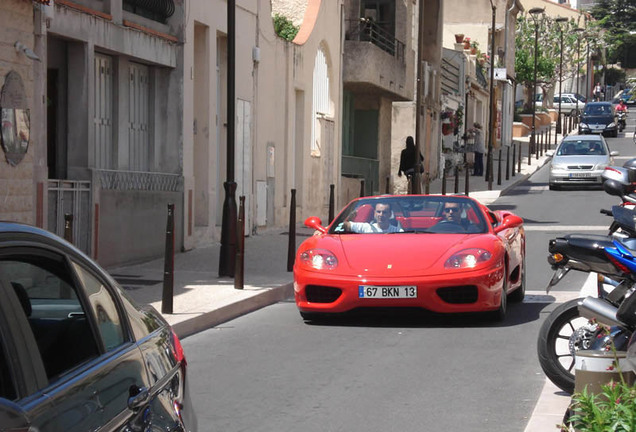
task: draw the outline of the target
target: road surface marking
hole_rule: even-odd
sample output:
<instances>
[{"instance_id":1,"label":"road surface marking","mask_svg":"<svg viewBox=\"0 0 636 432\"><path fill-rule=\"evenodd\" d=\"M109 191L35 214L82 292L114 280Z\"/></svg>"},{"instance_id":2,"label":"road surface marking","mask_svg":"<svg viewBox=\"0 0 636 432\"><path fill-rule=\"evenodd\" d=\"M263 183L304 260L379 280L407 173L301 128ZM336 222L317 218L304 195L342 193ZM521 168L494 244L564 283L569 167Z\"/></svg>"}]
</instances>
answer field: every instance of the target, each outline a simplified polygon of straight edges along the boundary
<instances>
[{"instance_id":1,"label":"road surface marking","mask_svg":"<svg viewBox=\"0 0 636 432\"><path fill-rule=\"evenodd\" d=\"M594 225L552 225L530 224L524 224L525 231L549 231L547 232L556 231L609 231L609 225L592 226Z\"/></svg>"}]
</instances>

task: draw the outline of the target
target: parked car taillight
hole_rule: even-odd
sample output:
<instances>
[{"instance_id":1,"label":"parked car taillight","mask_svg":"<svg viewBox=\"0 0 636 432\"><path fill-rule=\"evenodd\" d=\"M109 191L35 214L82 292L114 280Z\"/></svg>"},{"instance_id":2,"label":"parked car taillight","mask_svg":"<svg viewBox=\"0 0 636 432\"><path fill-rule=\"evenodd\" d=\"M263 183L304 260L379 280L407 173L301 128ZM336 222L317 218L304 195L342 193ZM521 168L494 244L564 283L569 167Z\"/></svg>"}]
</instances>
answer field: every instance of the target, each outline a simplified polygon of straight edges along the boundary
<instances>
[{"instance_id":1,"label":"parked car taillight","mask_svg":"<svg viewBox=\"0 0 636 432\"><path fill-rule=\"evenodd\" d=\"M178 337L174 331L175 330L171 329L172 334L176 360L181 363L184 370L187 363L183 348Z\"/></svg>"}]
</instances>

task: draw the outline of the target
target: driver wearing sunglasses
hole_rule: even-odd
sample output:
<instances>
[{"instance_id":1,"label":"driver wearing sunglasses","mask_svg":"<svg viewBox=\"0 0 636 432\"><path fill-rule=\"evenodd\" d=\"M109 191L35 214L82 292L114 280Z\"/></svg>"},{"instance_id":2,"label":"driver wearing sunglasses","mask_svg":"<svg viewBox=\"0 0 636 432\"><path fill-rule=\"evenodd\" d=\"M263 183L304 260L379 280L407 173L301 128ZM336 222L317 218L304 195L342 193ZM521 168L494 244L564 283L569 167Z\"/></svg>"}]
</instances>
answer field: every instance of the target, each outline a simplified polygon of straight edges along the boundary
<instances>
[{"instance_id":1,"label":"driver wearing sunglasses","mask_svg":"<svg viewBox=\"0 0 636 432\"><path fill-rule=\"evenodd\" d=\"M461 223L461 211L460 204L455 202L448 202L444 204L443 212L444 220L449 221L447 222Z\"/></svg>"}]
</instances>

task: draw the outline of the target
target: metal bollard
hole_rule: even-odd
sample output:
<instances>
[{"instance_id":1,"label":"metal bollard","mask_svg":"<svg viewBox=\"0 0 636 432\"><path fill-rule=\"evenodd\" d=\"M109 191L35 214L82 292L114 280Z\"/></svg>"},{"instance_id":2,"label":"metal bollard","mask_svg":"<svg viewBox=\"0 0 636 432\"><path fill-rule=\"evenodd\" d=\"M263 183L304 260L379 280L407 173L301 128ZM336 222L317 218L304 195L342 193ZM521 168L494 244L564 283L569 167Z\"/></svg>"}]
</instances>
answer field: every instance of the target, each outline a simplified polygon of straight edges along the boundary
<instances>
[{"instance_id":1,"label":"metal bollard","mask_svg":"<svg viewBox=\"0 0 636 432\"><path fill-rule=\"evenodd\" d=\"M165 314L173 314L174 273L174 204L170 203L168 205L167 228L166 226L165 247L164 270L164 275L162 295L162 301L161 312Z\"/></svg>"},{"instance_id":2,"label":"metal bollard","mask_svg":"<svg viewBox=\"0 0 636 432\"><path fill-rule=\"evenodd\" d=\"M239 196L239 208L237 224L237 251L236 255L234 287L236 289L244 289L244 256L245 234L244 236L245 228L245 196Z\"/></svg>"},{"instance_id":3,"label":"metal bollard","mask_svg":"<svg viewBox=\"0 0 636 432\"><path fill-rule=\"evenodd\" d=\"M519 145L518 158L518 167L517 172L521 173L522 155L522 144L520 141Z\"/></svg>"},{"instance_id":4,"label":"metal bollard","mask_svg":"<svg viewBox=\"0 0 636 432\"><path fill-rule=\"evenodd\" d=\"M296 242L295 238L296 228L296 209L295 211L296 203L296 189L292 189L291 192L290 213L289 226L288 253L287 268L288 273L289 272L293 271L293 266L295 258Z\"/></svg>"},{"instance_id":5,"label":"metal bollard","mask_svg":"<svg viewBox=\"0 0 636 432\"><path fill-rule=\"evenodd\" d=\"M447 170L445 166L443 169L442 184L442 195L446 195L447 180L446 178L447 174Z\"/></svg>"},{"instance_id":6,"label":"metal bollard","mask_svg":"<svg viewBox=\"0 0 636 432\"><path fill-rule=\"evenodd\" d=\"M502 170L501 166L502 156L502 150L500 146L498 153L498 168L497 181L497 185L501 185L502 181Z\"/></svg>"},{"instance_id":7,"label":"metal bollard","mask_svg":"<svg viewBox=\"0 0 636 432\"><path fill-rule=\"evenodd\" d=\"M510 146L507 146L506 155L506 164L505 179L506 181L509 180L510 166Z\"/></svg>"},{"instance_id":8,"label":"metal bollard","mask_svg":"<svg viewBox=\"0 0 636 432\"><path fill-rule=\"evenodd\" d=\"M386 177L385 192L386 194L390 194L390 176L388 176Z\"/></svg>"},{"instance_id":9,"label":"metal bollard","mask_svg":"<svg viewBox=\"0 0 636 432\"><path fill-rule=\"evenodd\" d=\"M365 195L365 180L363 179L361 179L360 184L360 197L364 197Z\"/></svg>"},{"instance_id":10,"label":"metal bollard","mask_svg":"<svg viewBox=\"0 0 636 432\"><path fill-rule=\"evenodd\" d=\"M73 243L73 215L69 213L65 213L64 216L64 239L70 243Z\"/></svg>"},{"instance_id":11,"label":"metal bollard","mask_svg":"<svg viewBox=\"0 0 636 432\"><path fill-rule=\"evenodd\" d=\"M516 143L513 142L512 145L513 150L512 161L512 167L511 176L513 177L517 174L515 173L516 167Z\"/></svg>"},{"instance_id":12,"label":"metal bollard","mask_svg":"<svg viewBox=\"0 0 636 432\"><path fill-rule=\"evenodd\" d=\"M470 181L470 168L468 163L465 163L465 195L468 196L469 196Z\"/></svg>"},{"instance_id":13,"label":"metal bollard","mask_svg":"<svg viewBox=\"0 0 636 432\"><path fill-rule=\"evenodd\" d=\"M455 170L454 175L455 173L454 184L454 193L457 194L458 194L459 190L459 171L458 166L455 166Z\"/></svg>"},{"instance_id":14,"label":"metal bollard","mask_svg":"<svg viewBox=\"0 0 636 432\"><path fill-rule=\"evenodd\" d=\"M330 183L329 207L329 223L330 225L334 218L334 209L335 203L334 205L335 200L334 195L334 191L335 185Z\"/></svg>"}]
</instances>

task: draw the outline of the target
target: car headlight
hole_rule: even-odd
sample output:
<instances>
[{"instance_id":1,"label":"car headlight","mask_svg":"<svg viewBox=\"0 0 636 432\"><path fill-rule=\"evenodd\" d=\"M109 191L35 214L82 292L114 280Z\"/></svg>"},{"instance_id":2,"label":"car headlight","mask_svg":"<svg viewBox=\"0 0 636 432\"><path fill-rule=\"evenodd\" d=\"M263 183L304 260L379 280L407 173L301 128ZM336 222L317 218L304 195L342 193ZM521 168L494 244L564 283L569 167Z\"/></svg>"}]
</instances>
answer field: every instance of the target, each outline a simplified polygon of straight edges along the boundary
<instances>
[{"instance_id":1,"label":"car headlight","mask_svg":"<svg viewBox=\"0 0 636 432\"><path fill-rule=\"evenodd\" d=\"M299 257L301 264L317 270L332 270L336 268L338 264L338 261L335 255L331 252L325 249L311 249L301 253Z\"/></svg>"},{"instance_id":2,"label":"car headlight","mask_svg":"<svg viewBox=\"0 0 636 432\"><path fill-rule=\"evenodd\" d=\"M565 170L567 169L567 165L565 164L552 164L551 166L551 170L554 171Z\"/></svg>"},{"instance_id":3,"label":"car headlight","mask_svg":"<svg viewBox=\"0 0 636 432\"><path fill-rule=\"evenodd\" d=\"M589 126L585 123L580 123L579 126L580 129L589 129Z\"/></svg>"},{"instance_id":4,"label":"car headlight","mask_svg":"<svg viewBox=\"0 0 636 432\"><path fill-rule=\"evenodd\" d=\"M457 269L474 268L482 264L487 262L492 258L492 254L486 250L478 248L469 248L471 249L466 249L459 252L450 257L445 263L445 268Z\"/></svg>"},{"instance_id":5,"label":"car headlight","mask_svg":"<svg viewBox=\"0 0 636 432\"><path fill-rule=\"evenodd\" d=\"M606 163L600 163L595 166L595 170L605 170L605 168L609 165Z\"/></svg>"},{"instance_id":6,"label":"car headlight","mask_svg":"<svg viewBox=\"0 0 636 432\"><path fill-rule=\"evenodd\" d=\"M607 128L611 128L616 126L617 125L613 122L612 122L605 127Z\"/></svg>"}]
</instances>

